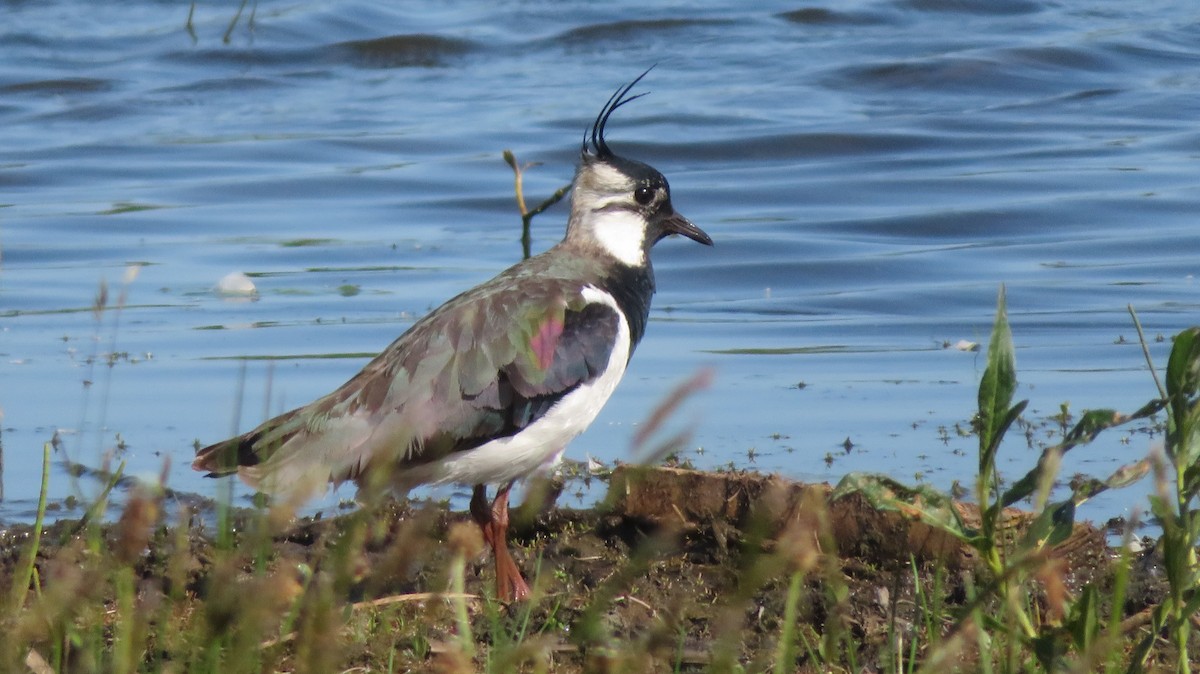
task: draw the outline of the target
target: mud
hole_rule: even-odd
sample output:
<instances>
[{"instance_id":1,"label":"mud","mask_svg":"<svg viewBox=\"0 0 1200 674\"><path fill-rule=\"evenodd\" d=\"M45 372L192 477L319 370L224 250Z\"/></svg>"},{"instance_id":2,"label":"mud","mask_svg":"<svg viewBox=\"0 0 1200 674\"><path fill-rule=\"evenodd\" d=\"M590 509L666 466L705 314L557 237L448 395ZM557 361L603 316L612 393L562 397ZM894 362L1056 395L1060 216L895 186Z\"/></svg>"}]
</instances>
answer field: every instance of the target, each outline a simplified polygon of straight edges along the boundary
<instances>
[{"instance_id":1,"label":"mud","mask_svg":"<svg viewBox=\"0 0 1200 674\"><path fill-rule=\"evenodd\" d=\"M245 616L237 602L253 591L266 614L287 612L288 602L326 578L332 601L343 607L339 638L328 645L336 672L359 666L369 671L467 671L509 657L513 671L547 666L554 671L765 671L779 658L790 584L798 578L792 657L800 671L847 667L859 671L895 671L897 657L920 657L929 643L931 618L936 641L966 636L949 621L966 607L972 589L988 582L971 550L951 536L895 513L876 511L856 496L829 502L830 489L752 473L710 473L668 468L648 470L623 468L612 474L607 500L589 511L558 508L551 498L533 498L514 512L510 538L515 558L535 589L531 603L507 605L492 601L493 567L466 515L429 503L392 502L335 517L290 522L269 513L243 513L234 520L235 543L221 543L198 514L183 523L165 522L146 511L102 530L108 548L135 567L142 590L207 605L210 624L213 606L227 601L230 616ZM1103 530L1077 523L1070 538L1048 556L1033 595L1047 616L1087 584L1109 597L1116 557ZM1132 632L1166 587L1152 548L1134 559L1130 593L1118 611ZM64 520L47 529L38 561L39 577L47 587L67 573L80 554L80 524ZM465 589L474 635L482 648L473 661L461 652L449 592L455 555L465 556ZM30 532L18 526L0 536L0 582L7 588ZM275 666L286 670L296 653L290 644L275 644ZM1005 527L1017 533L1031 518L1016 509L1005 513ZM956 662L970 671L974 650L968 645L955 651ZM960 505L964 519L977 517L971 505ZM231 557L228 547L249 551Z\"/></svg>"}]
</instances>

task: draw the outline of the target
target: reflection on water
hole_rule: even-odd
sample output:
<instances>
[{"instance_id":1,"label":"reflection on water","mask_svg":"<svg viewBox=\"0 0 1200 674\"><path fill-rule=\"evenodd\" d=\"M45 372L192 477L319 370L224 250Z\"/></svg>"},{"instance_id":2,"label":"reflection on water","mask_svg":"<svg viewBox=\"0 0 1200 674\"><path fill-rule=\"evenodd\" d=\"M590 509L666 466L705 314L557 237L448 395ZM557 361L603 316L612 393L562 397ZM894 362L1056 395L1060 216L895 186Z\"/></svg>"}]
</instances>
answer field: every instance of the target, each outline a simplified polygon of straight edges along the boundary
<instances>
[{"instance_id":1,"label":"reflection on water","mask_svg":"<svg viewBox=\"0 0 1200 674\"><path fill-rule=\"evenodd\" d=\"M1197 109L1200 13L1157 1L1097 10L1013 1L860 1L774 13L731 2L686 9L580 3L396 7L364 3L259 3L253 17L199 4L189 26L185 8L153 3L98 6L66 1L9 5L0 34L0 366L4 472L0 520L28 517L35 502L42 445L57 434L64 456L93 467L125 461L130 474L156 475L167 461L170 485L182 491L216 493L187 467L194 446L332 390L427 310L521 258L520 227L502 150L541 164L525 174L527 195L536 202L570 178L581 132L613 88L655 62L649 97L623 109L610 126L610 141L624 154L650 162L669 176L677 207L717 240L713 250L667 241L656 250L659 291L649 331L621 388L596 424L567 455L625 459L633 430L668 389L704 365L716 366L716 383L675 421L696 426L693 463L777 471L806 480L835 480L849 470L876 470L943 486L970 477L975 460L968 428L982 356L944 346L987 339L997 287L1006 284L1029 419L1087 407L1135 408L1155 394L1125 307L1133 304L1153 340L1197 322ZM1142 433L1116 432L1070 457L1065 471L1104 475L1147 452L1155 440ZM1144 488L1106 495L1082 514L1100 520L1141 503ZM540 251L561 236L565 209L560 205L533 220L533 248ZM1021 475L1037 455L1016 437L1001 453L1001 470ZM255 301L215 290L225 278L256 287ZM58 468L51 483L59 500L76 487ZM110 289L109 310L92 311L101 281ZM1160 366L1170 346L1166 339L1149 344ZM1052 440L1051 427L1032 430L1033 444ZM99 481L80 478L78 487L93 494Z\"/></svg>"}]
</instances>

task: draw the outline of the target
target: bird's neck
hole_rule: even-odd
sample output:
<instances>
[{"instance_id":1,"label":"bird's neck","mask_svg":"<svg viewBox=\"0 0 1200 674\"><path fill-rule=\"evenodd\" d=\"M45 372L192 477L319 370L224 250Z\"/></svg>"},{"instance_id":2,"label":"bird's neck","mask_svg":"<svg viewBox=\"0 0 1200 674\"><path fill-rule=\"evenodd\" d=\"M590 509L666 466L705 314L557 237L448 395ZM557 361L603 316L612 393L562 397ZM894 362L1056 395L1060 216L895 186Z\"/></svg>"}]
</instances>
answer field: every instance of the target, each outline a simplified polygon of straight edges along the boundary
<instances>
[{"instance_id":1,"label":"bird's neck","mask_svg":"<svg viewBox=\"0 0 1200 674\"><path fill-rule=\"evenodd\" d=\"M637 345L645 331L652 297L656 289L653 268L648 255L643 255L638 264L629 264L613 254L609 249L593 237L575 236L569 230L567 238L558 244L565 254L580 261L586 261L592 285L612 295L629 322L632 347Z\"/></svg>"},{"instance_id":2,"label":"bird's neck","mask_svg":"<svg viewBox=\"0 0 1200 674\"><path fill-rule=\"evenodd\" d=\"M648 258L643 265L636 267L620 264L613 266L598 284L599 288L612 295L627 318L630 327L631 345L630 355L643 336L648 318L651 300L655 290L655 281L652 267Z\"/></svg>"}]
</instances>

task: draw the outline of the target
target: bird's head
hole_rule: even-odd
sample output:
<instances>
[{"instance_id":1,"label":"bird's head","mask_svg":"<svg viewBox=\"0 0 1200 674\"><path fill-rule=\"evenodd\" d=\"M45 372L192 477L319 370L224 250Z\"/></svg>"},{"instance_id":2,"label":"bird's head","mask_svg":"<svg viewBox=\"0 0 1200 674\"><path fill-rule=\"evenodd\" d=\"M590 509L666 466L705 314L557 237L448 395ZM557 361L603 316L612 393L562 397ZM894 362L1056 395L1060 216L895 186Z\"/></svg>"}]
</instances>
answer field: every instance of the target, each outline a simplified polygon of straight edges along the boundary
<instances>
[{"instance_id":1,"label":"bird's head","mask_svg":"<svg viewBox=\"0 0 1200 674\"><path fill-rule=\"evenodd\" d=\"M622 263L632 266L644 266L647 262L649 249L658 241L670 234L681 234L704 245L712 245L712 240L706 233L673 209L668 181L659 171L644 163L618 156L610 149L603 136L607 122L614 110L646 94L628 96L629 92L650 70L613 93L584 137L580 162L574 181L570 219L566 239L597 245Z\"/></svg>"}]
</instances>

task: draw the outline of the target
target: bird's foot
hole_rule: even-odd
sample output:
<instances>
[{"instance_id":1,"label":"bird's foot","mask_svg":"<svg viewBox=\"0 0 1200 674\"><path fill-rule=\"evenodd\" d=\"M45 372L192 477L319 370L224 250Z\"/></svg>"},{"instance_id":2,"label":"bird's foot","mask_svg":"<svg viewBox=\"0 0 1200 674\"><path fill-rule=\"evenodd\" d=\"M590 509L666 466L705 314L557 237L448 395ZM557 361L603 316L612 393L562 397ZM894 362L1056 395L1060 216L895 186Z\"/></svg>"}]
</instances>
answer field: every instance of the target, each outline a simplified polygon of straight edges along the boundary
<instances>
[{"instance_id":1,"label":"bird's foot","mask_svg":"<svg viewBox=\"0 0 1200 674\"><path fill-rule=\"evenodd\" d=\"M485 540L492 549L496 572L496 597L502 601L523 601L529 597L531 590L507 547L507 532L509 520L508 505L508 496L512 483L499 487L495 498L489 507L486 500L486 489L484 485L476 485L473 492L470 508L473 517L478 524Z\"/></svg>"}]
</instances>

